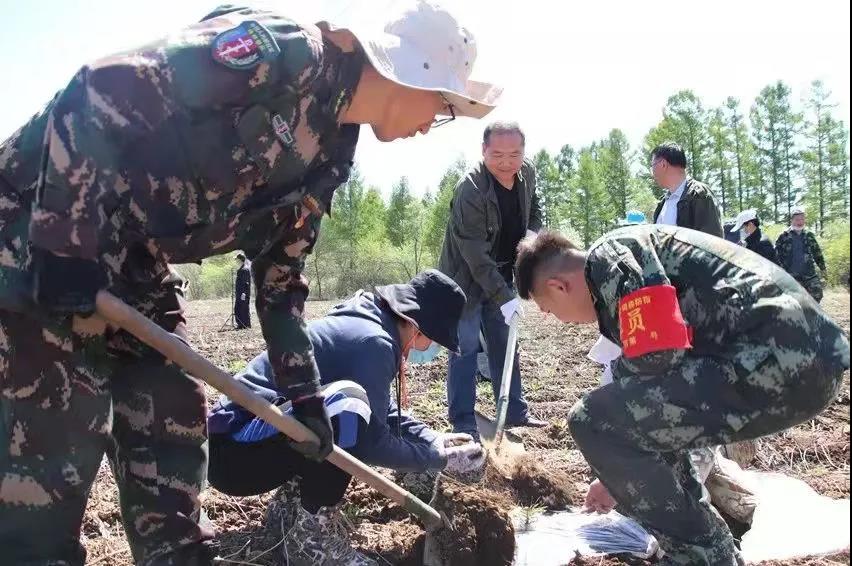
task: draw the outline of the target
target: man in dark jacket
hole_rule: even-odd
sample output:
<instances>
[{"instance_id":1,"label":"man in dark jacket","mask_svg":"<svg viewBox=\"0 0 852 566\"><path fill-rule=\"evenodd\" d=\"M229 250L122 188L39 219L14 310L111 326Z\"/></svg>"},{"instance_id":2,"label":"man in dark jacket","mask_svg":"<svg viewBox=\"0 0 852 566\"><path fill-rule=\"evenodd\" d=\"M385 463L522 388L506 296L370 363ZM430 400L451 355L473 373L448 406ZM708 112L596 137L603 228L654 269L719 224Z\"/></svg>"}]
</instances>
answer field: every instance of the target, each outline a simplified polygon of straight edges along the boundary
<instances>
[{"instance_id":1,"label":"man in dark jacket","mask_svg":"<svg viewBox=\"0 0 852 566\"><path fill-rule=\"evenodd\" d=\"M236 261L238 265L235 281L234 310L234 325L237 330L251 328L250 302L251 296L251 272L246 257L243 253L238 253L236 257Z\"/></svg>"},{"instance_id":2,"label":"man in dark jacket","mask_svg":"<svg viewBox=\"0 0 852 566\"><path fill-rule=\"evenodd\" d=\"M701 231L722 238L723 234L720 212L713 194L709 187L687 176L687 161L683 149L675 143L665 143L655 148L652 153L651 169L655 180L666 192L654 211L654 224L675 225Z\"/></svg>"},{"instance_id":3,"label":"man in dark jacket","mask_svg":"<svg viewBox=\"0 0 852 566\"><path fill-rule=\"evenodd\" d=\"M457 282L469 299L459 327L460 353L449 356L448 383L449 419L456 432L464 432L478 438L475 416L477 354L480 348L479 335L481 329L485 339L492 386L497 399L499 390L508 337L508 325L513 315L520 314L520 302L514 290L513 267L518 243L528 232L537 232L541 227L541 217L535 187L535 169L531 162L524 159L525 136L517 124L496 122L486 127L483 138L483 161L476 165L456 186L438 268ZM522 393L517 351L513 368L507 419L507 426L545 426L543 422L530 418Z\"/></svg>"},{"instance_id":4,"label":"man in dark jacket","mask_svg":"<svg viewBox=\"0 0 852 566\"><path fill-rule=\"evenodd\" d=\"M597 324L602 335L623 351L611 364L614 382L589 392L568 414L568 428L603 489L615 499L620 510L641 522L658 540L669 565L733 566L743 563L726 522L713 510L689 459L690 449L753 439L775 433L810 420L835 400L849 365L849 343L847 334L826 315L794 279L774 264L728 242L693 230L667 226L634 226L607 233L584 253L559 234L545 233L522 243L517 262L519 295L533 298L540 308L566 323Z\"/></svg>"},{"instance_id":5,"label":"man in dark jacket","mask_svg":"<svg viewBox=\"0 0 852 566\"><path fill-rule=\"evenodd\" d=\"M805 228L805 212L803 208L797 207L792 210L790 226L780 234L776 242L776 250L779 264L799 282L811 295L819 303L823 296L823 283L826 273L826 265L822 251L814 233ZM817 266L821 272L817 274Z\"/></svg>"},{"instance_id":6,"label":"man in dark jacket","mask_svg":"<svg viewBox=\"0 0 852 566\"><path fill-rule=\"evenodd\" d=\"M730 230L731 233L735 234L739 233L739 241L748 249L777 264L778 262L774 246L770 240L762 234L760 227L760 221L758 217L756 209L748 209L739 214Z\"/></svg>"},{"instance_id":7,"label":"man in dark jacket","mask_svg":"<svg viewBox=\"0 0 852 566\"><path fill-rule=\"evenodd\" d=\"M333 309L327 316L308 324L308 332L321 379L322 389L334 431L335 443L367 463L400 471L449 471L463 474L473 472L485 462L481 447L468 435L440 434L400 410L390 395L393 382L404 373L405 359L428 350L434 342L454 352L458 346L457 327L465 302L464 294L452 280L434 269L417 275L409 284L381 286L373 293L361 292ZM219 490L234 496L256 495L280 487L270 512L277 529L281 520L288 531L285 546L291 564L344 564L348 566L375 564L352 550L334 529L322 528L338 514L337 504L342 500L351 477L328 462L311 461L295 451L281 433L223 395L209 416L210 444L210 483ZM267 352L263 352L235 377L286 412L290 404L285 392L276 387Z\"/></svg>"}]
</instances>

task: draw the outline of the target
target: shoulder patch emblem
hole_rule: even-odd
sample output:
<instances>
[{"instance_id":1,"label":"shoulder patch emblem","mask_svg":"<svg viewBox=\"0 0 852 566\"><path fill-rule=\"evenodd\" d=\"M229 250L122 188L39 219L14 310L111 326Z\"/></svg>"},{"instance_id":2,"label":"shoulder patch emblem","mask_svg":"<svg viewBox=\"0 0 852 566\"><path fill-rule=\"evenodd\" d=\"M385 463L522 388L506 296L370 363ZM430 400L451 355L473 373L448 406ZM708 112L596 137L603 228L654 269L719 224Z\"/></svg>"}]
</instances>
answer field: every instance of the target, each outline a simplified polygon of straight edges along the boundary
<instances>
[{"instance_id":1,"label":"shoulder patch emblem","mask_svg":"<svg viewBox=\"0 0 852 566\"><path fill-rule=\"evenodd\" d=\"M212 52L214 60L232 69L244 70L253 68L265 60L271 58L281 52L280 48L271 33L264 26L253 20L242 22L239 26L220 33L213 41Z\"/></svg>"},{"instance_id":2,"label":"shoulder patch emblem","mask_svg":"<svg viewBox=\"0 0 852 566\"><path fill-rule=\"evenodd\" d=\"M691 348L691 330L684 321L677 297L676 289L670 285L655 285L642 288L626 296L619 301L619 317L620 337L624 354L628 359L663 350L682 349Z\"/></svg>"}]
</instances>

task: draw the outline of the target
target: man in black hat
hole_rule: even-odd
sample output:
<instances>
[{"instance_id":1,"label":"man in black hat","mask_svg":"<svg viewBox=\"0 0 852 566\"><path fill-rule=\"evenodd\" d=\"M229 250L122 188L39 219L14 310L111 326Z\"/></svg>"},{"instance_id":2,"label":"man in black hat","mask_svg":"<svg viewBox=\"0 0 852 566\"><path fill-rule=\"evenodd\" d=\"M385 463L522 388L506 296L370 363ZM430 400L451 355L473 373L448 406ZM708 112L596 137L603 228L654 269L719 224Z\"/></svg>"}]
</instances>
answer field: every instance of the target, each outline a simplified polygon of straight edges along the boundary
<instances>
[{"instance_id":1,"label":"man in black hat","mask_svg":"<svg viewBox=\"0 0 852 566\"><path fill-rule=\"evenodd\" d=\"M237 330L251 328L250 302L251 296L251 272L245 255L241 252L236 255L235 260L238 266L235 281L234 310L234 325Z\"/></svg>"},{"instance_id":2,"label":"man in black hat","mask_svg":"<svg viewBox=\"0 0 852 566\"><path fill-rule=\"evenodd\" d=\"M482 448L467 434L440 434L400 411L399 400L391 397L392 386L396 380L398 392L404 390L405 360L415 352L428 351L434 342L453 352L458 350L458 323L466 301L464 293L451 279L436 270L429 270L414 277L409 283L379 287L373 293L362 291L330 311L326 316L307 325L323 388L326 407L331 419L335 443L369 464L402 471L444 470L461 474L473 473L485 463ZM355 552L337 530L327 528L327 523L335 518L351 477L328 462L317 462L303 457L289 440L276 430L224 396L215 405L208 420L210 436L209 482L218 490L234 496L255 495L279 488L270 510L269 519L287 529L286 550L291 564L370 564L374 563ZM277 390L266 351L253 360L236 378L287 412L290 404L282 391Z\"/></svg>"}]
</instances>

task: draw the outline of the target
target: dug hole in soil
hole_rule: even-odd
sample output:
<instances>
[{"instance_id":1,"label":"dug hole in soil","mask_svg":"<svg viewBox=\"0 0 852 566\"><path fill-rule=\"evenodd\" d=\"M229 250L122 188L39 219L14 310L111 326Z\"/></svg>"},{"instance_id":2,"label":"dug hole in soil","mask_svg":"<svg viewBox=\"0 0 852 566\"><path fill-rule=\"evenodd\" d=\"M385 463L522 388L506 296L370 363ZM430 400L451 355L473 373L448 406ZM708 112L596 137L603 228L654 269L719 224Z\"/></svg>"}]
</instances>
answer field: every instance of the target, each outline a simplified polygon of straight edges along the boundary
<instances>
[{"instance_id":1,"label":"dug hole in soil","mask_svg":"<svg viewBox=\"0 0 852 566\"><path fill-rule=\"evenodd\" d=\"M431 504L444 515L450 527L437 531L434 535L447 566L499 566L512 564L515 550L515 534L509 511L517 505L557 510L582 502L582 494L567 475L547 470L527 454L509 461L489 458L480 479L471 483L464 483L443 475L439 476ZM346 502L358 508L362 521L353 537L353 542L365 553L392 564L419 566L423 564L423 551L426 534L421 527L410 519L405 511L365 485L359 484L350 489Z\"/></svg>"}]
</instances>

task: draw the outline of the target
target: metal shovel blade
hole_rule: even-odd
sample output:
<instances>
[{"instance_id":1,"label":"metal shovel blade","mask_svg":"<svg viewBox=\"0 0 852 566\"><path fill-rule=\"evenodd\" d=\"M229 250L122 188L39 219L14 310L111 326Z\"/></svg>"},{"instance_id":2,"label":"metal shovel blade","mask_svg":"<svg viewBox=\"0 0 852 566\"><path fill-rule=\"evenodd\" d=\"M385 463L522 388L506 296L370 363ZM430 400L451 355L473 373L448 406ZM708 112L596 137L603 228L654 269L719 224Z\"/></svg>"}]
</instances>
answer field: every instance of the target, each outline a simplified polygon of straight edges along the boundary
<instances>
[{"instance_id":1,"label":"metal shovel blade","mask_svg":"<svg viewBox=\"0 0 852 566\"><path fill-rule=\"evenodd\" d=\"M497 431L497 423L477 410L475 413L476 424L483 444L488 448L494 448L494 444ZM525 448L520 437L511 431L504 431L502 440L499 449L500 456L517 456L525 453Z\"/></svg>"}]
</instances>

